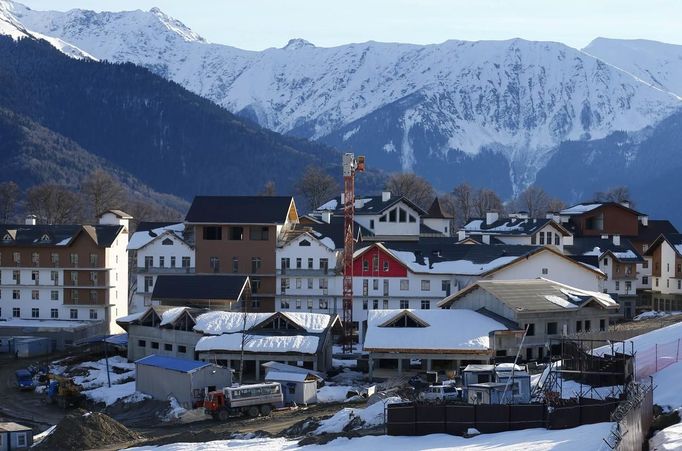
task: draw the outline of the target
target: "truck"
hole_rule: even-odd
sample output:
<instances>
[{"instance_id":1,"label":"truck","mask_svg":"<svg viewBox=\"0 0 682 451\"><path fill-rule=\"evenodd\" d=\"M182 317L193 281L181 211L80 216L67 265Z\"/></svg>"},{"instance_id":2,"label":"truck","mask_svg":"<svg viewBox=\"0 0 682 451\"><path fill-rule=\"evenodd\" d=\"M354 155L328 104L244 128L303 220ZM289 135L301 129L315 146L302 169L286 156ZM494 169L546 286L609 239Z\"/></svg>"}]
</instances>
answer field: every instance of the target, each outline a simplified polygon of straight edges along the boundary
<instances>
[{"instance_id":1,"label":"truck","mask_svg":"<svg viewBox=\"0 0 682 451\"><path fill-rule=\"evenodd\" d=\"M16 385L19 390L33 390L35 387L33 376L29 370L25 369L20 369L15 372L16 380Z\"/></svg>"},{"instance_id":2,"label":"truck","mask_svg":"<svg viewBox=\"0 0 682 451\"><path fill-rule=\"evenodd\" d=\"M79 406L84 397L72 379L57 375L50 374L48 377L48 382L46 396L46 402L49 404L57 404L60 408L75 407Z\"/></svg>"},{"instance_id":3,"label":"truck","mask_svg":"<svg viewBox=\"0 0 682 451\"><path fill-rule=\"evenodd\" d=\"M269 382L268 383L245 385L234 387L225 387L221 390L212 391L208 393L204 402L205 413L212 416L214 420L224 421L231 417L245 415L250 417L265 416L269 415L273 409L282 405L283 401L282 387L278 382Z\"/></svg>"}]
</instances>

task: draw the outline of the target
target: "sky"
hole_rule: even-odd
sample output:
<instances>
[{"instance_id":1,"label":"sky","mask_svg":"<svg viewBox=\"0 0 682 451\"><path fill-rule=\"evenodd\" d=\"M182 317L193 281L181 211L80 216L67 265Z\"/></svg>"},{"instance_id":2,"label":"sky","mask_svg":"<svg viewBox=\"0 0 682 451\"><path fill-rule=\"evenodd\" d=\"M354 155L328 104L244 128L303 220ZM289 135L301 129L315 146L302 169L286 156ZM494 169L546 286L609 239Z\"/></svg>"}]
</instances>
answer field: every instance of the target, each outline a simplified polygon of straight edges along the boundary
<instances>
[{"instance_id":1,"label":"sky","mask_svg":"<svg viewBox=\"0 0 682 451\"><path fill-rule=\"evenodd\" d=\"M73 8L116 11L138 9L147 10L155 6L182 22L209 41L251 50L260 50L271 47L283 47L291 38L303 38L318 46L329 47L354 42L379 41L424 44L440 43L449 39L478 40L519 38L562 42L576 48L581 48L597 37L629 39L649 39L682 45L682 0L386 0L103 0L18 0L35 10L67 10Z\"/></svg>"}]
</instances>

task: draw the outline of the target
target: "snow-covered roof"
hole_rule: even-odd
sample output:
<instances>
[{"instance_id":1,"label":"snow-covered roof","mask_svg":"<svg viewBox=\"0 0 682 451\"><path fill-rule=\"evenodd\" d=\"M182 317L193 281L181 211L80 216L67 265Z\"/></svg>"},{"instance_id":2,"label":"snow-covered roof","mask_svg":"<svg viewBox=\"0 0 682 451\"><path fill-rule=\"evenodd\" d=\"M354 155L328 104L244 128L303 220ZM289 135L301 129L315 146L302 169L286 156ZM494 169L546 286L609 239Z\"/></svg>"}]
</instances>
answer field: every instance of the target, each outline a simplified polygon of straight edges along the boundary
<instances>
[{"instance_id":1,"label":"snow-covered roof","mask_svg":"<svg viewBox=\"0 0 682 451\"><path fill-rule=\"evenodd\" d=\"M259 336L246 334L246 342L244 345L244 352L288 353L315 354L317 351L320 337L314 336L292 335L288 336ZM206 336L201 338L197 343L195 350L199 352L206 351L241 351L242 341L242 333L234 333L212 336Z\"/></svg>"},{"instance_id":2,"label":"snow-covered roof","mask_svg":"<svg viewBox=\"0 0 682 451\"><path fill-rule=\"evenodd\" d=\"M518 256L500 257L486 263L475 263L469 260L461 260L445 261L433 263L429 262L429 257L424 257L424 264L418 263L414 252L390 250L392 254L412 271L417 273L448 274L476 275L491 271L500 267L508 264L519 258Z\"/></svg>"},{"instance_id":3,"label":"snow-covered roof","mask_svg":"<svg viewBox=\"0 0 682 451\"><path fill-rule=\"evenodd\" d=\"M287 317L310 333L320 333L325 331L329 324L332 317L327 314L300 312L283 312L282 314Z\"/></svg>"},{"instance_id":4,"label":"snow-covered roof","mask_svg":"<svg viewBox=\"0 0 682 451\"><path fill-rule=\"evenodd\" d=\"M161 236L171 234L183 241L185 227L184 223L177 223L175 224L171 224L165 225L151 229L137 231L130 237L127 249L130 250L139 250Z\"/></svg>"},{"instance_id":5,"label":"snow-covered roof","mask_svg":"<svg viewBox=\"0 0 682 451\"><path fill-rule=\"evenodd\" d=\"M18 328L51 329L73 329L85 327L97 323L97 321L93 321L89 322L85 321L55 320L23 319L11 318L4 321L0 321L0 328Z\"/></svg>"},{"instance_id":6,"label":"snow-covered roof","mask_svg":"<svg viewBox=\"0 0 682 451\"><path fill-rule=\"evenodd\" d=\"M172 324L174 322L179 318L181 314L189 308L187 307L176 307L165 311L162 313L160 326L163 326L168 324Z\"/></svg>"},{"instance_id":7,"label":"snow-covered roof","mask_svg":"<svg viewBox=\"0 0 682 451\"><path fill-rule=\"evenodd\" d=\"M295 382L304 382L308 378L307 374L289 372L285 372L277 370L268 370L265 377L265 381L272 381ZM314 382L317 378L316 376L315 379L310 379Z\"/></svg>"},{"instance_id":8,"label":"snow-covered roof","mask_svg":"<svg viewBox=\"0 0 682 451\"><path fill-rule=\"evenodd\" d=\"M219 311L214 311L199 315L196 319L196 323L194 330L212 335L218 335L228 333L234 333L242 331L244 327L248 330L279 313L250 313ZM309 333L321 333L325 331L330 324L332 316L327 314L303 312L281 312L280 314L304 329Z\"/></svg>"},{"instance_id":9,"label":"snow-covered roof","mask_svg":"<svg viewBox=\"0 0 682 451\"><path fill-rule=\"evenodd\" d=\"M147 313L148 309L145 309L145 310L117 318L116 321L118 323L130 323L134 321L138 320L144 316Z\"/></svg>"},{"instance_id":10,"label":"snow-covered roof","mask_svg":"<svg viewBox=\"0 0 682 451\"><path fill-rule=\"evenodd\" d=\"M602 206L602 203L591 203L589 204L578 204L562 210L560 212L561 215L579 215L593 210Z\"/></svg>"},{"instance_id":11,"label":"snow-covered roof","mask_svg":"<svg viewBox=\"0 0 682 451\"><path fill-rule=\"evenodd\" d=\"M486 316L471 310L439 310L372 310L368 312L367 329L364 347L366 351L379 350L434 350L455 352L460 351L487 351L489 347L489 333L496 330L507 330L506 326ZM410 315L421 323L424 327L391 327L386 323L391 323L393 319L398 319L404 315Z\"/></svg>"},{"instance_id":12,"label":"snow-covered roof","mask_svg":"<svg viewBox=\"0 0 682 451\"><path fill-rule=\"evenodd\" d=\"M497 235L513 235L526 236L531 235L548 225L552 226L556 229L560 230L563 235L567 235L570 233L551 219L543 218L526 218L511 217L499 219L489 224L484 219L470 219L464 226L464 231L472 233L479 233Z\"/></svg>"}]
</instances>

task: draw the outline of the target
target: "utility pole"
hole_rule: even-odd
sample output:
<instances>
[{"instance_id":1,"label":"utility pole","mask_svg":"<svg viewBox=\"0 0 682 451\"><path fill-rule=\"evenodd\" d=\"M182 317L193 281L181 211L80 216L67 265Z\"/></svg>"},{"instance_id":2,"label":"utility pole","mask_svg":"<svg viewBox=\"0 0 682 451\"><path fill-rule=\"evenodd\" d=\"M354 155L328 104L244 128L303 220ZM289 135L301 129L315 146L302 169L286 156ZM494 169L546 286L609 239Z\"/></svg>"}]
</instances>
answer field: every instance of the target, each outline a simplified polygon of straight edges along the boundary
<instances>
[{"instance_id":1,"label":"utility pole","mask_svg":"<svg viewBox=\"0 0 682 451\"><path fill-rule=\"evenodd\" d=\"M353 349L353 328L352 321L353 299L353 264L354 242L354 214L355 210L354 181L356 172L364 172L365 166L365 156L360 156L356 159L353 153L345 153L342 160L344 183L344 250L343 273L343 319L344 332L343 349L344 353L352 353Z\"/></svg>"}]
</instances>

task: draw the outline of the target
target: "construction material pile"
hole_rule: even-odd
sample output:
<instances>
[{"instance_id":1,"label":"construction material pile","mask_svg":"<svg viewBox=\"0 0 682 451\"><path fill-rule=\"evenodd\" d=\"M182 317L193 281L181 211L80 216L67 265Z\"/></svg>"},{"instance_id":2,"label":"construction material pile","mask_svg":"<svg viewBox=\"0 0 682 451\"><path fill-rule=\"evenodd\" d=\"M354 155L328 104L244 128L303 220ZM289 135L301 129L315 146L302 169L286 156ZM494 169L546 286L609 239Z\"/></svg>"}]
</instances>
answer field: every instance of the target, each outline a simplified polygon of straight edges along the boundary
<instances>
[{"instance_id":1,"label":"construction material pile","mask_svg":"<svg viewBox=\"0 0 682 451\"><path fill-rule=\"evenodd\" d=\"M104 414L77 409L67 415L45 439L35 449L56 451L69 450L84 450L104 447L121 443L127 443L140 440L142 436L130 430L115 420Z\"/></svg>"}]
</instances>

